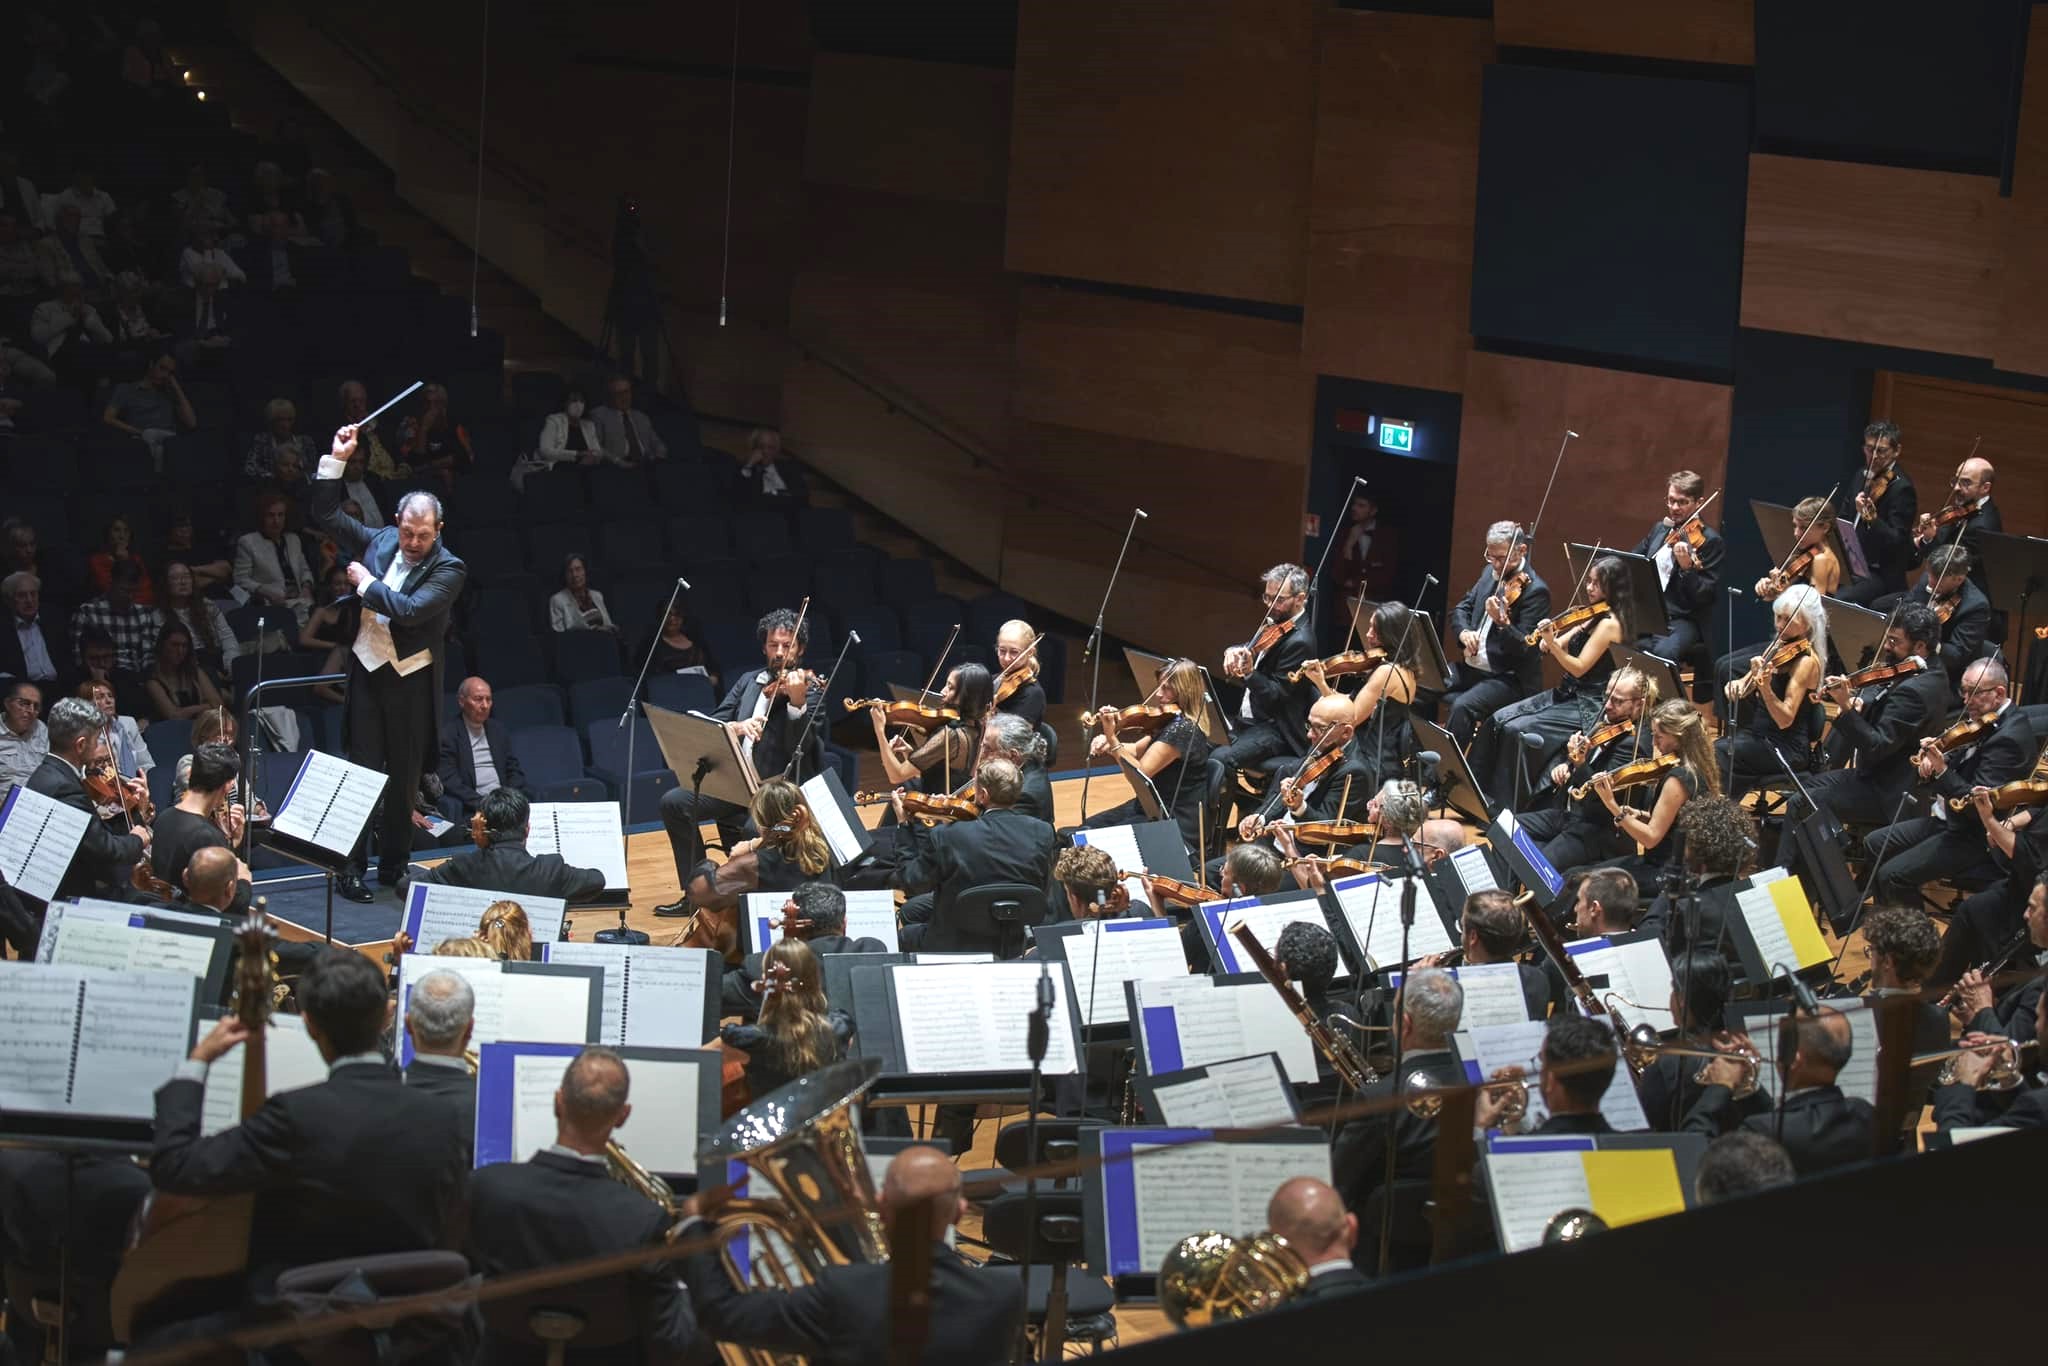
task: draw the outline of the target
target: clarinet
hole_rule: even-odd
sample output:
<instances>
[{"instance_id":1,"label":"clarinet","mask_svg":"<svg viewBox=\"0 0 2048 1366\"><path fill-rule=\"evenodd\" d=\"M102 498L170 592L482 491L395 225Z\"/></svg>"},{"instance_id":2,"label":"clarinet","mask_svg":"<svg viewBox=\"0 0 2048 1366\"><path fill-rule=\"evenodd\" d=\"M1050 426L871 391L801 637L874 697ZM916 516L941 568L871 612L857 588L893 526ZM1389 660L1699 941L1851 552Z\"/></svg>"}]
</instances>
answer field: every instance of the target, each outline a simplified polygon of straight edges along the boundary
<instances>
[{"instance_id":1,"label":"clarinet","mask_svg":"<svg viewBox=\"0 0 2048 1366\"><path fill-rule=\"evenodd\" d=\"M1988 979L1993 979L2005 970L2011 963L2030 943L2030 930L2024 926L2002 947L2001 951L1980 965L1977 970ZM1943 1010L1951 1009L1958 997L1958 989L1952 988L1938 1003Z\"/></svg>"}]
</instances>

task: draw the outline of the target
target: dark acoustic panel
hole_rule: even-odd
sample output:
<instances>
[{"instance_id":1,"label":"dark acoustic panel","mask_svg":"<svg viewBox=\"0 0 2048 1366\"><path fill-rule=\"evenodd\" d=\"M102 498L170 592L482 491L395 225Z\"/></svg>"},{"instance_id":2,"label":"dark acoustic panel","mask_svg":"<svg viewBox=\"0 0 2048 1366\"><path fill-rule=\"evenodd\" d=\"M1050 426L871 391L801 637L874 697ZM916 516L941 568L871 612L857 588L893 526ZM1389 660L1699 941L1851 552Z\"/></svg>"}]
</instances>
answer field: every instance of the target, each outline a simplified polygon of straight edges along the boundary
<instances>
[{"instance_id":1,"label":"dark acoustic panel","mask_svg":"<svg viewBox=\"0 0 2048 1366\"><path fill-rule=\"evenodd\" d=\"M1755 75L1757 136L1763 150L1986 174L2001 173L2028 27L2025 0L1781 0L1756 6Z\"/></svg>"},{"instance_id":2,"label":"dark acoustic panel","mask_svg":"<svg viewBox=\"0 0 2048 1366\"><path fill-rule=\"evenodd\" d=\"M1720 376L1731 368L1739 308L1748 136L1748 91L1739 85L1498 64L1485 72L1472 295L1472 333L1484 341L1601 358L1612 364Z\"/></svg>"}]
</instances>

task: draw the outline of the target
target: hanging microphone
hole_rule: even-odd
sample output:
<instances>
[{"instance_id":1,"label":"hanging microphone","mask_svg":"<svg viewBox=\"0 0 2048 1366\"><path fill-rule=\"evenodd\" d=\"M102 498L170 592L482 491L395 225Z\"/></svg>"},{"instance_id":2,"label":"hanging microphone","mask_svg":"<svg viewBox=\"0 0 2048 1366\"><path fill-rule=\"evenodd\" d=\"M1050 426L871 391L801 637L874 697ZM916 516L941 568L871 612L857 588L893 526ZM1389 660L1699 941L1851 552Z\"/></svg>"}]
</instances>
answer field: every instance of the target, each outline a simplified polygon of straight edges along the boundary
<instances>
[{"instance_id":1,"label":"hanging microphone","mask_svg":"<svg viewBox=\"0 0 2048 1366\"><path fill-rule=\"evenodd\" d=\"M1568 429L1566 435L1571 438L1577 438L1581 435L1578 432Z\"/></svg>"},{"instance_id":2,"label":"hanging microphone","mask_svg":"<svg viewBox=\"0 0 2048 1366\"><path fill-rule=\"evenodd\" d=\"M852 643L857 644L861 644L861 638L856 630L849 630L849 638Z\"/></svg>"},{"instance_id":3,"label":"hanging microphone","mask_svg":"<svg viewBox=\"0 0 2048 1366\"><path fill-rule=\"evenodd\" d=\"M1142 509L1133 507L1137 517L1141 519L1149 519L1149 514Z\"/></svg>"},{"instance_id":4,"label":"hanging microphone","mask_svg":"<svg viewBox=\"0 0 2048 1366\"><path fill-rule=\"evenodd\" d=\"M724 327L727 323L727 297L721 294L719 313L719 326Z\"/></svg>"},{"instance_id":5,"label":"hanging microphone","mask_svg":"<svg viewBox=\"0 0 2048 1366\"><path fill-rule=\"evenodd\" d=\"M691 586L686 579L678 575L677 582L684 590L690 590Z\"/></svg>"},{"instance_id":6,"label":"hanging microphone","mask_svg":"<svg viewBox=\"0 0 2048 1366\"><path fill-rule=\"evenodd\" d=\"M1440 765L1443 756L1437 750L1418 750L1415 756L1419 764L1426 766Z\"/></svg>"},{"instance_id":7,"label":"hanging microphone","mask_svg":"<svg viewBox=\"0 0 2048 1366\"><path fill-rule=\"evenodd\" d=\"M1740 598L1744 596L1742 592L1739 588L1730 585L1726 590L1732 598Z\"/></svg>"}]
</instances>

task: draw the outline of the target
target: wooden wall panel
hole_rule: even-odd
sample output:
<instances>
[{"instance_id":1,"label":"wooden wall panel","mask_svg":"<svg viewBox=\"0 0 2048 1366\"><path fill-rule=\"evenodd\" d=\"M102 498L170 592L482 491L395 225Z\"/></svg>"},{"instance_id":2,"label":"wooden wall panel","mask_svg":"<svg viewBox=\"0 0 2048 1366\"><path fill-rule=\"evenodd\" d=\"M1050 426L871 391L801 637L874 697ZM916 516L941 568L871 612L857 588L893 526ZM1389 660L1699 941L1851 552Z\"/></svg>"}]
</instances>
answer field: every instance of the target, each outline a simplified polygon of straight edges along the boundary
<instances>
[{"instance_id":1,"label":"wooden wall panel","mask_svg":"<svg viewBox=\"0 0 2048 1366\"><path fill-rule=\"evenodd\" d=\"M1456 392L1462 386L1469 335L1470 290L1483 70L1494 54L1492 33L1484 21L1331 9L1321 19L1303 360L1315 372Z\"/></svg>"},{"instance_id":2,"label":"wooden wall panel","mask_svg":"<svg viewBox=\"0 0 2048 1366\"><path fill-rule=\"evenodd\" d=\"M1010 72L985 68L852 55L820 54L813 68L804 173L808 182L888 192L936 200L1001 206L1007 189L1012 83Z\"/></svg>"},{"instance_id":3,"label":"wooden wall panel","mask_svg":"<svg viewBox=\"0 0 2048 1366\"><path fill-rule=\"evenodd\" d=\"M1006 262L1012 270L1290 304L1303 302L1314 96L1314 0L1020 0Z\"/></svg>"},{"instance_id":4,"label":"wooden wall panel","mask_svg":"<svg viewBox=\"0 0 2048 1366\"><path fill-rule=\"evenodd\" d=\"M1536 536L1536 566L1555 586L1562 571L1562 542L1603 543L1630 550L1662 515L1666 474L1688 468L1702 475L1710 491L1723 486L1733 404L1731 387L1604 369L1475 352L1468 365L1463 399L1452 562L1476 567L1487 524L1503 518L1535 518L1565 429L1577 430ZM1456 595L1469 586L1469 572L1460 569L1448 591ZM1572 587L1566 583L1556 588L1560 606Z\"/></svg>"},{"instance_id":5,"label":"wooden wall panel","mask_svg":"<svg viewBox=\"0 0 2048 1366\"><path fill-rule=\"evenodd\" d=\"M2048 395L1880 370L1873 385L1871 417L1887 417L1899 424L1905 433L1904 465L1918 488L1922 510L1930 510L1945 500L1956 465L1968 455L1977 436L1984 438L1979 452L1998 472L1993 492L2008 534L2048 535Z\"/></svg>"},{"instance_id":6,"label":"wooden wall panel","mask_svg":"<svg viewBox=\"0 0 2048 1366\"><path fill-rule=\"evenodd\" d=\"M1523 46L1695 62L1748 65L1754 63L1754 0L1664 0L1648 5L1639 0L1493 0L1495 39L1503 46Z\"/></svg>"},{"instance_id":7,"label":"wooden wall panel","mask_svg":"<svg viewBox=\"0 0 2048 1366\"><path fill-rule=\"evenodd\" d=\"M1032 286L1020 293L1014 412L1038 421L1284 464L1306 465L1313 414L1314 378L1300 366L1300 329L1292 324L1144 302L1068 289Z\"/></svg>"},{"instance_id":8,"label":"wooden wall panel","mask_svg":"<svg viewBox=\"0 0 2048 1366\"><path fill-rule=\"evenodd\" d=\"M2001 208L1996 180L1984 177L1754 154L1750 163L1741 318L1743 326L1978 357L1992 355L2000 329Z\"/></svg>"},{"instance_id":9,"label":"wooden wall panel","mask_svg":"<svg viewBox=\"0 0 2048 1366\"><path fill-rule=\"evenodd\" d=\"M2036 26L2028 46L2023 93L2018 126L2012 197L2004 204L2003 263L1999 278L2000 311L1992 355L2001 370L2048 375L2048 26Z\"/></svg>"}]
</instances>

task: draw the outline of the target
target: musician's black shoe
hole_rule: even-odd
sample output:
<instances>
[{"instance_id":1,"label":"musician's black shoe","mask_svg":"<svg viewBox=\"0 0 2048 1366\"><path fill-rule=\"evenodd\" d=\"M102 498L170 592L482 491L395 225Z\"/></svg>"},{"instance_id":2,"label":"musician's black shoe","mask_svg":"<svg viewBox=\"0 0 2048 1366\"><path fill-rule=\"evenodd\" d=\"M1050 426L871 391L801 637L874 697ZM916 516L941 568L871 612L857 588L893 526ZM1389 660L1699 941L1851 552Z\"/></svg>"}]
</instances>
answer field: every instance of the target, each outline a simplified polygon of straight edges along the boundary
<instances>
[{"instance_id":1,"label":"musician's black shoe","mask_svg":"<svg viewBox=\"0 0 2048 1366\"><path fill-rule=\"evenodd\" d=\"M336 895L346 900L361 904L373 903L376 899L376 895L357 875L345 874L335 880L334 888Z\"/></svg>"},{"instance_id":2,"label":"musician's black shoe","mask_svg":"<svg viewBox=\"0 0 2048 1366\"><path fill-rule=\"evenodd\" d=\"M655 916L663 918L685 918L693 913L693 908L686 897L679 897L676 901L658 906L652 911Z\"/></svg>"}]
</instances>

